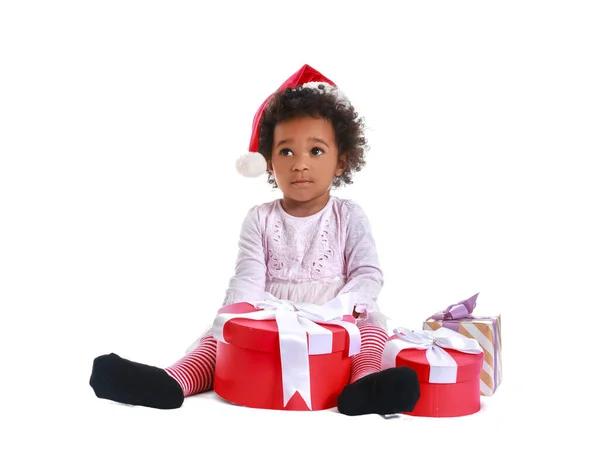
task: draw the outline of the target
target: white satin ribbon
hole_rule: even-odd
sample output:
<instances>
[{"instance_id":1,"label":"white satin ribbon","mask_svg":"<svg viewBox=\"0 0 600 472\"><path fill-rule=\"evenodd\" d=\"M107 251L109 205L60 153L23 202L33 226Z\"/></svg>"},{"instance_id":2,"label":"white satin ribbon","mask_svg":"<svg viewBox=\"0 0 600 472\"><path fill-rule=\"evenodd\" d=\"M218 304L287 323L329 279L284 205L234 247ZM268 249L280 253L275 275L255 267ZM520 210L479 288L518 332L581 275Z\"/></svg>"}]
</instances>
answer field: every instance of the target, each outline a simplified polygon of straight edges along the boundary
<instances>
[{"instance_id":1,"label":"white satin ribbon","mask_svg":"<svg viewBox=\"0 0 600 472\"><path fill-rule=\"evenodd\" d=\"M283 402L285 407L293 395L298 392L307 404L308 408L312 409L310 386L309 355L332 353L333 335L331 331L315 323L339 325L347 331L350 339L348 356L352 356L360 352L361 343L360 334L357 325L342 320L343 316L352 314L356 301L356 293L344 293L322 306L308 303L296 303L286 300L280 300L266 292L264 301L248 302L260 311L249 313L220 313L214 321L212 331L214 337L220 342L227 343L223 335L224 326L232 318L242 318L256 320L264 320L275 319L278 327L284 397Z\"/></svg>"},{"instance_id":2,"label":"white satin ribbon","mask_svg":"<svg viewBox=\"0 0 600 472\"><path fill-rule=\"evenodd\" d=\"M417 349L426 350L426 357L430 367L429 383L456 383L458 367L454 359L445 349L454 349L465 353L476 354L483 351L477 340L465 336L455 331L443 327L433 331L413 331L403 328L397 328L392 331L400 337L389 340L386 344L382 359L382 368L394 367L397 355L404 349Z\"/></svg>"}]
</instances>

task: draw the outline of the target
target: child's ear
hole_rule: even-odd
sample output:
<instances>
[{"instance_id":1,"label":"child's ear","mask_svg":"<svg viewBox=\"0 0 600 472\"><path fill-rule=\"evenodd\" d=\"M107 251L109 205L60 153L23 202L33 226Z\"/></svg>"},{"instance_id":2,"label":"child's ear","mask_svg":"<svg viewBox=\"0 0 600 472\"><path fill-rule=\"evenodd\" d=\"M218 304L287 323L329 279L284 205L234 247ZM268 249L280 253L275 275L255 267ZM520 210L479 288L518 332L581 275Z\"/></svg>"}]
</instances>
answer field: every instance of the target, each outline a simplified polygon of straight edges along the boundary
<instances>
[{"instance_id":1,"label":"child's ear","mask_svg":"<svg viewBox=\"0 0 600 472\"><path fill-rule=\"evenodd\" d=\"M336 176L340 176L346 170L347 166L347 156L348 155L344 154L338 158L338 163L336 171Z\"/></svg>"},{"instance_id":2,"label":"child's ear","mask_svg":"<svg viewBox=\"0 0 600 472\"><path fill-rule=\"evenodd\" d=\"M269 159L267 161L267 172L271 174L273 172L272 161L273 160Z\"/></svg>"}]
</instances>

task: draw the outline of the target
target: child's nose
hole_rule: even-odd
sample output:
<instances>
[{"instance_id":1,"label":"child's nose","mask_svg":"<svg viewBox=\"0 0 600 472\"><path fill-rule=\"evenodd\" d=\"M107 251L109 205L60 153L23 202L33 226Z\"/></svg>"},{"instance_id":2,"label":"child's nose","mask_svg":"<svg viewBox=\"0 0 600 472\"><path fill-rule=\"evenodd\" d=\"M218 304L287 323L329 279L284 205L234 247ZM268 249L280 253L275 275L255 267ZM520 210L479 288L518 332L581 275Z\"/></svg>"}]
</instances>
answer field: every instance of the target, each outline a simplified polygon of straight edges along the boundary
<instances>
[{"instance_id":1,"label":"child's nose","mask_svg":"<svg viewBox=\"0 0 600 472\"><path fill-rule=\"evenodd\" d=\"M293 170L304 170L308 168L309 156L304 154L300 154L302 155L297 155L293 161Z\"/></svg>"}]
</instances>

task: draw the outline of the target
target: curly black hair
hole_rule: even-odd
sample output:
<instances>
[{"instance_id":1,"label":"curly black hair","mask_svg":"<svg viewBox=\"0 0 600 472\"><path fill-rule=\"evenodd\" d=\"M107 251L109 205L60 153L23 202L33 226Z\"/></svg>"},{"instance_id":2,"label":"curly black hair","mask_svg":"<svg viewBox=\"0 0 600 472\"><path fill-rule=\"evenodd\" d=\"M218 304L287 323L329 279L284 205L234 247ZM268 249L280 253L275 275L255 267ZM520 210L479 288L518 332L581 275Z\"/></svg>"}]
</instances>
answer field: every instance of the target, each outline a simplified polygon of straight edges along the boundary
<instances>
[{"instance_id":1,"label":"curly black hair","mask_svg":"<svg viewBox=\"0 0 600 472\"><path fill-rule=\"evenodd\" d=\"M337 147L339 151L338 158L346 153L347 158L347 165L343 173L339 176L335 176L332 186L336 188L353 183L352 175L364 167L366 154L368 147L366 138L364 134L364 118L360 117L352 105L335 93L328 92L322 84L317 88L309 88L300 86L294 89L290 88L274 93L265 109L260 125L258 144L258 151L270 162L272 152L274 129L277 124L296 117L318 117L326 119L332 123ZM274 175L268 174L268 183L277 188Z\"/></svg>"}]
</instances>

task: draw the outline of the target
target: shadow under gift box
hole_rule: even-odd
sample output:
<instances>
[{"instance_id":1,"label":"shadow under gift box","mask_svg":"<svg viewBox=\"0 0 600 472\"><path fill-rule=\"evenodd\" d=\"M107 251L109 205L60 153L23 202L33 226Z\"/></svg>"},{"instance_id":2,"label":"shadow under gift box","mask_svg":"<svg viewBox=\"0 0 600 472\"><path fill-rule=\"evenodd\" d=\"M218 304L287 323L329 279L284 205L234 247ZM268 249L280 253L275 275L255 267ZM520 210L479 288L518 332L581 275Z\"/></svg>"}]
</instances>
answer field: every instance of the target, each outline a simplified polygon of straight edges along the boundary
<instances>
[{"instance_id":1,"label":"shadow under gift box","mask_svg":"<svg viewBox=\"0 0 600 472\"><path fill-rule=\"evenodd\" d=\"M337 399L344 387L349 383L352 359L348 354L350 341L347 330L340 326L316 323L332 332L333 336L332 352L328 354L309 355L310 392L312 405L310 409L297 391L284 407L284 400L278 326L276 320L256 320L241 318L232 318L226 322L223 328L223 336L227 343L218 341L214 382L214 392L225 400L237 405L259 409L314 411L337 407ZM218 313L249 313L258 311L255 307L247 303L237 303L221 308ZM355 321L351 315L343 321ZM307 334L307 341L310 346L310 339Z\"/></svg>"},{"instance_id":2,"label":"shadow under gift box","mask_svg":"<svg viewBox=\"0 0 600 472\"><path fill-rule=\"evenodd\" d=\"M406 366L416 371L420 387L420 397L412 412L405 412L405 415L431 417L453 417L464 416L476 413L481 409L479 389L479 381L483 363L483 352L473 353L468 353L448 348L442 350L451 358L450 365L442 365L448 361L443 361L438 352L428 355L427 350L403 345L399 351L400 344L396 344L402 337L395 333L387 342L384 352L382 366L384 368ZM443 349L436 346L435 349Z\"/></svg>"}]
</instances>

